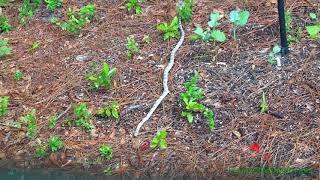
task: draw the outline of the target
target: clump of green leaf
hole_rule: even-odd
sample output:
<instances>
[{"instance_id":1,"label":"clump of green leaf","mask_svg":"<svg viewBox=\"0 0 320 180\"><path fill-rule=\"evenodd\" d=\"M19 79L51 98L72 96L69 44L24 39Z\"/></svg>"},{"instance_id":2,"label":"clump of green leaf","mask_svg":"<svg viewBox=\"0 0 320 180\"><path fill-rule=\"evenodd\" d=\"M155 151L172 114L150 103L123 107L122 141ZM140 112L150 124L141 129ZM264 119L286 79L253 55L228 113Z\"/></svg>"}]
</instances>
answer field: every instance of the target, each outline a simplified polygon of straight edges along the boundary
<instances>
[{"instance_id":1,"label":"clump of green leaf","mask_svg":"<svg viewBox=\"0 0 320 180\"><path fill-rule=\"evenodd\" d=\"M180 36L179 27L179 21L177 16L175 17L174 17L170 24L170 25L166 22L164 22L156 27L157 30L162 31L163 31L164 35L164 40L166 40L172 38L178 38Z\"/></svg>"},{"instance_id":2,"label":"clump of green leaf","mask_svg":"<svg viewBox=\"0 0 320 180\"><path fill-rule=\"evenodd\" d=\"M129 12L130 11L134 11L134 13L138 15L141 14L142 14L142 10L141 5L144 1L145 0L128 0L126 5Z\"/></svg>"},{"instance_id":3,"label":"clump of green leaf","mask_svg":"<svg viewBox=\"0 0 320 180\"><path fill-rule=\"evenodd\" d=\"M191 20L193 11L192 12L193 4L193 0L183 0L180 5L178 11L179 16L183 22L189 22Z\"/></svg>"},{"instance_id":4,"label":"clump of green leaf","mask_svg":"<svg viewBox=\"0 0 320 180\"><path fill-rule=\"evenodd\" d=\"M139 50L138 44L133 36L129 36L127 39L127 56L130 58L132 58L134 54L138 52Z\"/></svg>"},{"instance_id":5,"label":"clump of green leaf","mask_svg":"<svg viewBox=\"0 0 320 180\"><path fill-rule=\"evenodd\" d=\"M118 102L112 102L111 104L103 107L97 110L96 115L97 115L101 117L112 117L116 119L119 119L119 112L120 106Z\"/></svg>"},{"instance_id":6,"label":"clump of green leaf","mask_svg":"<svg viewBox=\"0 0 320 180\"><path fill-rule=\"evenodd\" d=\"M82 103L76 106L75 106L73 111L74 113L75 119L74 124L75 122L75 126L83 128L84 130L88 132L89 131L93 128L93 125L89 122L88 122L89 120L92 116L91 112L88 109L86 103Z\"/></svg>"},{"instance_id":7,"label":"clump of green leaf","mask_svg":"<svg viewBox=\"0 0 320 180\"><path fill-rule=\"evenodd\" d=\"M23 74L20 70L16 70L14 77L14 80L18 81L22 80L23 76Z\"/></svg>"},{"instance_id":8,"label":"clump of green leaf","mask_svg":"<svg viewBox=\"0 0 320 180\"><path fill-rule=\"evenodd\" d=\"M56 127L56 123L58 119L58 116L54 115L52 116L51 116L48 122L48 125L50 129L55 129Z\"/></svg>"},{"instance_id":9,"label":"clump of green leaf","mask_svg":"<svg viewBox=\"0 0 320 180\"><path fill-rule=\"evenodd\" d=\"M203 90L199 87L198 88L198 83L200 76L200 74L196 71L191 79L185 83L184 82L184 87L188 90L185 92L181 93L180 98L182 101L185 109L181 114L182 117L185 117L190 124L193 123L194 117L194 113L201 112L207 120L209 129L212 130L214 127L214 114L212 110L211 110L207 107L199 102L201 100L204 98Z\"/></svg>"},{"instance_id":10,"label":"clump of green leaf","mask_svg":"<svg viewBox=\"0 0 320 180\"><path fill-rule=\"evenodd\" d=\"M8 42L8 40L4 39L0 39L0 58L1 58L3 57L11 54L12 49L13 48L9 47Z\"/></svg>"},{"instance_id":11,"label":"clump of green leaf","mask_svg":"<svg viewBox=\"0 0 320 180\"><path fill-rule=\"evenodd\" d=\"M20 118L21 122L27 127L27 131L26 136L30 139L34 138L37 134L38 127L37 122L36 114L35 110L32 110L30 113Z\"/></svg>"},{"instance_id":12,"label":"clump of green leaf","mask_svg":"<svg viewBox=\"0 0 320 180\"><path fill-rule=\"evenodd\" d=\"M99 149L100 155L102 157L109 160L112 158L113 154L113 152L111 146L110 146L106 144L102 144Z\"/></svg>"},{"instance_id":13,"label":"clump of green leaf","mask_svg":"<svg viewBox=\"0 0 320 180\"><path fill-rule=\"evenodd\" d=\"M49 139L48 143L48 146L51 151L51 152L55 152L63 147L63 144L59 137L55 136L53 136Z\"/></svg>"},{"instance_id":14,"label":"clump of green leaf","mask_svg":"<svg viewBox=\"0 0 320 180\"><path fill-rule=\"evenodd\" d=\"M270 53L269 53L268 57L268 61L270 64L274 64L278 61L276 61L276 57L281 51L281 47L279 45L275 45Z\"/></svg>"},{"instance_id":15,"label":"clump of green leaf","mask_svg":"<svg viewBox=\"0 0 320 180\"><path fill-rule=\"evenodd\" d=\"M320 21L318 19L316 14L314 13L310 13L309 15L311 19L311 20L315 22L315 24L313 25L306 26L306 29L308 34L311 39L319 39L320 37Z\"/></svg>"},{"instance_id":16,"label":"clump of green leaf","mask_svg":"<svg viewBox=\"0 0 320 180\"><path fill-rule=\"evenodd\" d=\"M34 15L38 8L40 7L42 0L23 0L21 7L19 9L19 16L20 22L21 24L25 24L29 19L30 18Z\"/></svg>"},{"instance_id":17,"label":"clump of green leaf","mask_svg":"<svg viewBox=\"0 0 320 180\"><path fill-rule=\"evenodd\" d=\"M7 114L8 113L9 113L8 107L9 103L8 104L9 96L4 96L6 97L0 97L0 117L1 117Z\"/></svg>"},{"instance_id":18,"label":"clump of green leaf","mask_svg":"<svg viewBox=\"0 0 320 180\"><path fill-rule=\"evenodd\" d=\"M47 144L39 144L36 146L35 153L36 157L41 158L43 158L49 155L48 151L48 147Z\"/></svg>"},{"instance_id":19,"label":"clump of green leaf","mask_svg":"<svg viewBox=\"0 0 320 180\"><path fill-rule=\"evenodd\" d=\"M87 74L86 76L91 82L91 84L90 84L93 89L97 89L101 87L107 89L111 89L112 85L111 83L112 83L111 79L113 75L117 72L117 68L113 68L109 70L109 67L107 63L104 63L103 66L103 68L99 75L96 77L92 74Z\"/></svg>"},{"instance_id":20,"label":"clump of green leaf","mask_svg":"<svg viewBox=\"0 0 320 180\"><path fill-rule=\"evenodd\" d=\"M63 2L63 0L43 0L45 1L47 5L47 9L48 9L53 12L53 11L62 6Z\"/></svg>"},{"instance_id":21,"label":"clump of green leaf","mask_svg":"<svg viewBox=\"0 0 320 180\"><path fill-rule=\"evenodd\" d=\"M10 3L11 2L13 1L11 0L0 0L0 7L8 6Z\"/></svg>"},{"instance_id":22,"label":"clump of green leaf","mask_svg":"<svg viewBox=\"0 0 320 180\"><path fill-rule=\"evenodd\" d=\"M39 48L40 48L40 43L35 41L35 42L32 43L30 48L29 51L33 51Z\"/></svg>"},{"instance_id":23,"label":"clump of green leaf","mask_svg":"<svg viewBox=\"0 0 320 180\"><path fill-rule=\"evenodd\" d=\"M229 17L230 22L233 24L233 39L236 40L236 32L238 28L246 25L250 16L250 12L249 11L241 10L234 10L230 12Z\"/></svg>"},{"instance_id":24,"label":"clump of green leaf","mask_svg":"<svg viewBox=\"0 0 320 180\"><path fill-rule=\"evenodd\" d=\"M261 113L263 113L267 112L267 105L265 93L263 92L261 100L261 107L260 105L261 109Z\"/></svg>"},{"instance_id":25,"label":"clump of green leaf","mask_svg":"<svg viewBox=\"0 0 320 180\"><path fill-rule=\"evenodd\" d=\"M162 150L167 148L167 144L166 140L167 132L166 130L160 130L162 131L158 131L156 135L153 138L150 146L151 148L155 148L159 147L161 151Z\"/></svg>"},{"instance_id":26,"label":"clump of green leaf","mask_svg":"<svg viewBox=\"0 0 320 180\"><path fill-rule=\"evenodd\" d=\"M81 7L80 11L78 12L73 9L69 8L68 11L67 15L68 19L67 21L60 22L55 18L51 18L50 21L51 22L59 26L63 29L70 33L75 33L79 31L93 19L96 13L95 10L95 5L93 4L88 4L88 5Z\"/></svg>"},{"instance_id":27,"label":"clump of green leaf","mask_svg":"<svg viewBox=\"0 0 320 180\"><path fill-rule=\"evenodd\" d=\"M201 26L197 26L194 32L196 34L191 37L195 40L200 39L204 41L208 41L211 40L219 42L225 42L226 38L225 33L217 29L216 28L221 24L219 21L220 14L217 12L212 12L210 15L210 21L208 22L208 26L209 26L205 31Z\"/></svg>"},{"instance_id":28,"label":"clump of green leaf","mask_svg":"<svg viewBox=\"0 0 320 180\"><path fill-rule=\"evenodd\" d=\"M0 16L0 28L1 32L8 32L12 30L12 27L9 23L9 18L5 17L7 16L1 15Z\"/></svg>"}]
</instances>

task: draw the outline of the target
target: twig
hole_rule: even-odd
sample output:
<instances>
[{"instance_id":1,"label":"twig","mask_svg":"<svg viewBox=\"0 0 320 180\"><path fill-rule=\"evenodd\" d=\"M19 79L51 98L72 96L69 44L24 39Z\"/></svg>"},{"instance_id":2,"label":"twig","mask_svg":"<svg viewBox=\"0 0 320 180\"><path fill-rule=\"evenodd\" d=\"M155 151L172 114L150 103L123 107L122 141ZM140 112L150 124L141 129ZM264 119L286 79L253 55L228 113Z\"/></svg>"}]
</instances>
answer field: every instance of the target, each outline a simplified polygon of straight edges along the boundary
<instances>
[{"instance_id":1,"label":"twig","mask_svg":"<svg viewBox=\"0 0 320 180\"><path fill-rule=\"evenodd\" d=\"M162 94L154 104L152 108L151 108L149 112L146 116L138 125L134 133L134 136L138 136L139 134L140 129L146 121L148 121L154 112L163 100L169 93L170 92L168 86L168 76L169 72L173 66L174 64L175 53L176 53L182 44L184 40L185 34L182 26L181 19L180 17L179 20L179 28L181 32L181 36L179 41L172 51L171 53L170 60L167 66L164 71L163 78L163 92Z\"/></svg>"}]
</instances>

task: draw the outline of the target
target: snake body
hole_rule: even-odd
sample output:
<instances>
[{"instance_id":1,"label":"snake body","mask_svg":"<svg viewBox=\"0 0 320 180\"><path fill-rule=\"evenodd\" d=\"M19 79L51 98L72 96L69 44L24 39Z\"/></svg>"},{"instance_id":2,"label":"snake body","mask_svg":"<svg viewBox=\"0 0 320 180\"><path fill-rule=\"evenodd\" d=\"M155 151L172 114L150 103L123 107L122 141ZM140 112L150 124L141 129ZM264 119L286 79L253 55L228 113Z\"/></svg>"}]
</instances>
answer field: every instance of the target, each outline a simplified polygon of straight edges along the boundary
<instances>
[{"instance_id":1,"label":"snake body","mask_svg":"<svg viewBox=\"0 0 320 180\"><path fill-rule=\"evenodd\" d=\"M168 79L169 73L173 66L176 53L183 43L185 37L185 33L182 26L181 18L179 16L179 29L181 34L180 38L178 42L171 52L170 59L170 60L167 66L164 71L163 78L163 92L162 94L157 100L152 107L148 113L138 125L134 133L134 136L138 136L139 134L140 129L146 121L148 121L154 112L161 103L166 96L170 93L168 86ZM181 1L180 0L179 5L181 5Z\"/></svg>"}]
</instances>

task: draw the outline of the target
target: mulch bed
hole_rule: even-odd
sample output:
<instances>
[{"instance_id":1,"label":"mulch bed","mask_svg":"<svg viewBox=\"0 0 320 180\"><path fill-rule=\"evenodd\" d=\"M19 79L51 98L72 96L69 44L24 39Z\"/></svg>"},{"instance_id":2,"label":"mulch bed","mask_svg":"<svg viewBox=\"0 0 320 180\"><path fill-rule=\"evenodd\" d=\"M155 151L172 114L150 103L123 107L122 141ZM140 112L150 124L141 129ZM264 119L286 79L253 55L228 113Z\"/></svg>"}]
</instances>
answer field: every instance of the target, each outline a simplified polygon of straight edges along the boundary
<instances>
[{"instance_id":1,"label":"mulch bed","mask_svg":"<svg viewBox=\"0 0 320 180\"><path fill-rule=\"evenodd\" d=\"M210 12L217 10L227 17L229 12L236 7L249 10L251 15L248 25L238 31L239 42L234 42L231 37L231 27L227 19L223 17L221 29L229 35L227 43L213 43L191 42L186 38L176 57L176 62L170 74L170 93L149 122L144 125L140 136L134 138L133 131L162 92L162 74L176 40L163 41L160 33L154 29L157 24L175 15L175 2L167 1L150 1L143 3L143 15L135 16L128 12L123 1L67 1L61 9L54 14L62 17L70 6L80 7L89 2L94 2L97 7L97 17L76 36L71 36L47 21L53 15L43 6L26 26L19 25L17 12L21 2L13 2L10 6L3 8L3 13L10 17L16 29L9 33L2 35L10 41L13 50L13 54L1 60L0 71L0 96L10 95L10 113L5 121L17 119L30 109L36 109L39 125L39 134L35 140L25 139L25 130L1 126L0 139L1 167L13 167L36 168L43 167L70 170L81 170L100 174L110 166L116 174L128 174L132 173L136 176L153 175L175 176L192 174L201 176L224 175L230 167L253 167L260 166L283 167L306 167L314 169L320 169L320 113L320 42L308 39L304 31L302 40L290 45L290 52L286 63L280 69L270 64L266 60L271 47L279 41L277 9L272 0L252 1L196 1L192 22L184 25L187 37L191 36L196 24L206 26ZM61 114L71 105L86 102L92 111L111 101L118 101L121 106L121 118L119 122L107 119L92 119L96 128L92 133L87 133L76 127L62 127L59 120L56 130L50 130L47 125L48 119L52 114ZM205 93L204 104L214 110L216 128L209 132L205 120L198 116L194 124L190 125L179 115L183 108L178 96L184 90L183 83L191 77L194 69L201 73L201 86ZM111 90L105 91L94 91L89 89L85 74L92 71L92 64L106 62L112 67L117 67L118 71ZM293 33L301 25L308 25L308 12L320 10L316 0L286 1L288 9L293 13ZM64 150L45 159L39 159L34 156L35 141L45 141L51 136L57 134L64 140ZM166 128L168 132L168 148L164 151L149 150L141 151L140 147L151 140L155 133L162 128ZM133 34L138 41L140 50L132 61L126 57L126 38ZM108 143L113 147L114 157L110 160L100 160L98 149L102 143ZM261 92L265 92L268 104L268 113L260 114ZM12 77L18 68L25 74L23 81L14 81ZM254 153L248 147L253 143L260 143L260 153ZM40 42L41 48L32 52L28 51L33 41ZM152 40L149 45L142 42L144 35L149 35ZM65 113L64 118L72 115L72 110Z\"/></svg>"}]
</instances>

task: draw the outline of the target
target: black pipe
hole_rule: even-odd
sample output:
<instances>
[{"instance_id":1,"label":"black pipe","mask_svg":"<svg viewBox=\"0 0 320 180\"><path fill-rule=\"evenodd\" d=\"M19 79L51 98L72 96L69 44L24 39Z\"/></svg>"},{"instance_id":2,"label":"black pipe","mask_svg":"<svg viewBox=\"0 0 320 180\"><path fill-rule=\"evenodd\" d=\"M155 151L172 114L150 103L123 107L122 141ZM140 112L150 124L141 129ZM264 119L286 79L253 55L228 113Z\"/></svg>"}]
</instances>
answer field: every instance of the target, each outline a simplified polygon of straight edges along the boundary
<instances>
[{"instance_id":1,"label":"black pipe","mask_svg":"<svg viewBox=\"0 0 320 180\"><path fill-rule=\"evenodd\" d=\"M285 0L278 0L278 8L279 20L280 30L281 46L281 56L284 57L288 52L288 45L286 31L285 13L284 1Z\"/></svg>"}]
</instances>

